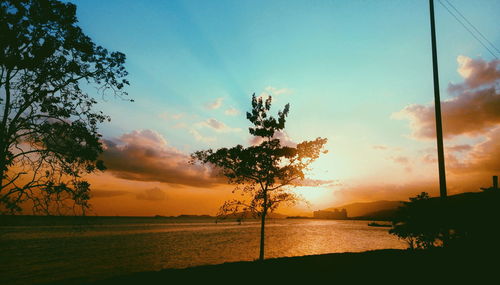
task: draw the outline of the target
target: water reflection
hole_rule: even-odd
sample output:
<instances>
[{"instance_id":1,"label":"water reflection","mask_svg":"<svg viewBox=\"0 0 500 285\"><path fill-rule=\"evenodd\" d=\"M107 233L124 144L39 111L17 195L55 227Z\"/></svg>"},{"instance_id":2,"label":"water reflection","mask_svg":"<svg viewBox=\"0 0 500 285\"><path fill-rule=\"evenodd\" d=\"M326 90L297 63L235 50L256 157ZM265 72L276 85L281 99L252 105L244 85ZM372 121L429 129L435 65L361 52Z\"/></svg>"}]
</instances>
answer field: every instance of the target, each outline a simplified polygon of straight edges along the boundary
<instances>
[{"instance_id":1,"label":"water reflection","mask_svg":"<svg viewBox=\"0 0 500 285\"><path fill-rule=\"evenodd\" d=\"M84 226L0 227L1 237L0 249L3 267L0 276L11 284L15 278L17 283L47 282L69 278L98 279L131 272L183 267L246 260L253 260L258 257L259 241L259 222L245 221L241 226L234 222L215 223L211 220L175 222L167 220L163 223L100 224ZM368 227L366 221L272 220L268 223L266 232L267 258L351 251L361 251L388 248L405 248L405 244L387 233L387 229L372 227Z\"/></svg>"}]
</instances>

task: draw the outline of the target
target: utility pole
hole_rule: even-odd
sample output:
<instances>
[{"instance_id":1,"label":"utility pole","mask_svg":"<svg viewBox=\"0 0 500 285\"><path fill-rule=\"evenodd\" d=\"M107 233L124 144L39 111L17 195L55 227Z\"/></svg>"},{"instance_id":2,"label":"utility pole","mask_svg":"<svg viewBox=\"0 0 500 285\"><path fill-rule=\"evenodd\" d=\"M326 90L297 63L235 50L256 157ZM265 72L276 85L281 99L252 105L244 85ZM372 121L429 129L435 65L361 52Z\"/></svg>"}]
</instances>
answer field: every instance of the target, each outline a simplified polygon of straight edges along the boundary
<instances>
[{"instance_id":1,"label":"utility pole","mask_svg":"<svg viewBox=\"0 0 500 285\"><path fill-rule=\"evenodd\" d=\"M437 145L438 159L439 173L440 193L440 197L443 198L447 197L446 178L443 139L442 126L440 96L439 87L438 64L437 60L436 37L435 30L434 7L434 0L429 0L430 12L431 37L432 47L433 72L434 86L435 112L436 129Z\"/></svg>"}]
</instances>

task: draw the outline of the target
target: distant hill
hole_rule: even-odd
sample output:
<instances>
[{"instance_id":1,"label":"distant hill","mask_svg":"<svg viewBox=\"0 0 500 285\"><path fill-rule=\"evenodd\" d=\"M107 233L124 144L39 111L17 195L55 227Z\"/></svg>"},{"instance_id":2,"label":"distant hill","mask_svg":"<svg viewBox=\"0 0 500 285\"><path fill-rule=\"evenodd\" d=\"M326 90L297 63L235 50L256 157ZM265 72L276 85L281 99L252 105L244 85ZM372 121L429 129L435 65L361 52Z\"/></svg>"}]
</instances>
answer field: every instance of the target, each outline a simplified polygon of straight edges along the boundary
<instances>
[{"instance_id":1,"label":"distant hill","mask_svg":"<svg viewBox=\"0 0 500 285\"><path fill-rule=\"evenodd\" d=\"M226 218L231 219L236 219L240 218L247 219L253 219L255 218L251 212L241 212L233 214L228 214L226 217ZM277 213L268 213L267 216L267 218L272 219L286 219L287 217L287 215L285 215Z\"/></svg>"},{"instance_id":2,"label":"distant hill","mask_svg":"<svg viewBox=\"0 0 500 285\"><path fill-rule=\"evenodd\" d=\"M272 219L285 219L289 216L287 215L286 215L278 213L271 213L267 215L269 216L268 217Z\"/></svg>"},{"instance_id":3,"label":"distant hill","mask_svg":"<svg viewBox=\"0 0 500 285\"><path fill-rule=\"evenodd\" d=\"M373 216L386 217L389 215L393 214L396 209L402 205L401 201L392 201L380 200L382 201L369 202L365 202L353 203L331 208L325 209L327 211L331 211L335 209L346 209L349 217L369 217Z\"/></svg>"},{"instance_id":4,"label":"distant hill","mask_svg":"<svg viewBox=\"0 0 500 285\"><path fill-rule=\"evenodd\" d=\"M392 221L397 210L397 208L393 208L395 209L388 209L374 212L366 213L368 214L362 216L352 217L353 219L366 220L385 221Z\"/></svg>"},{"instance_id":5,"label":"distant hill","mask_svg":"<svg viewBox=\"0 0 500 285\"><path fill-rule=\"evenodd\" d=\"M179 215L175 218L189 218L193 219L208 218L215 218L215 217L208 215L194 215L183 214ZM157 215L156 217L158 217Z\"/></svg>"}]
</instances>

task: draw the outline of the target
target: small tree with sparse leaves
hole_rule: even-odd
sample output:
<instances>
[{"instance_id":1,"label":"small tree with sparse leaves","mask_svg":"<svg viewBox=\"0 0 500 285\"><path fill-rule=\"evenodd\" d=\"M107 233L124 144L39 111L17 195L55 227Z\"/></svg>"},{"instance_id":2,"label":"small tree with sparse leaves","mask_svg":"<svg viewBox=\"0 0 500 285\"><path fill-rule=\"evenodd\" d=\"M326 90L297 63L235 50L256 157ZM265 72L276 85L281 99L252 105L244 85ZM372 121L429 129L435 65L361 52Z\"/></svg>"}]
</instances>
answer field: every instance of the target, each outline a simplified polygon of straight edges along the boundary
<instances>
[{"instance_id":1,"label":"small tree with sparse leaves","mask_svg":"<svg viewBox=\"0 0 500 285\"><path fill-rule=\"evenodd\" d=\"M294 203L300 198L291 191L298 181L305 178L305 172L309 167L321 154L327 152L323 148L327 141L327 138L318 138L312 141L305 141L294 146L286 146L274 135L285 128L285 121L289 111L289 103L283 110L278 112L277 118L269 115L272 99L270 95L265 101L254 94L252 98L252 111L247 113L247 118L254 126L249 128L250 134L263 139L260 144L247 147L240 145L230 148L223 148L216 150L209 149L195 152L191 155L193 163L199 162L211 165L219 170L221 174L227 177L229 183L237 185L234 191L240 191L244 198L226 201L220 209L221 214L244 212L251 212L257 215L261 220L260 250L259 259L264 260L265 230L266 216L277 208L281 203Z\"/></svg>"}]
</instances>

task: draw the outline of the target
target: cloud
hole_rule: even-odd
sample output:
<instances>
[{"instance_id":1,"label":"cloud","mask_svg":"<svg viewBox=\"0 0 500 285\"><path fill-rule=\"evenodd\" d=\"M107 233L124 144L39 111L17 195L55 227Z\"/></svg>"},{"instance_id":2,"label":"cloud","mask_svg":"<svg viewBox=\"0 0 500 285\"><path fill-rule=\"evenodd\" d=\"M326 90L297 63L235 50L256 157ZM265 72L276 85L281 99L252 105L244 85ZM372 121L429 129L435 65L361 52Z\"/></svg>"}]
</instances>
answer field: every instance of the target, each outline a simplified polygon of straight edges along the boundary
<instances>
[{"instance_id":1,"label":"cloud","mask_svg":"<svg viewBox=\"0 0 500 285\"><path fill-rule=\"evenodd\" d=\"M458 167L462 167L462 163L463 159L467 156L468 152L474 148L473 146L469 145L453 145L449 146L445 146L445 159L446 169L451 172ZM423 155L421 159L424 163L428 163L437 165L438 161L437 156L437 150L434 148L429 148L424 150L423 151Z\"/></svg>"},{"instance_id":2,"label":"cloud","mask_svg":"<svg viewBox=\"0 0 500 285\"><path fill-rule=\"evenodd\" d=\"M282 95L283 94L287 94L291 93L291 90L287 88L278 88L270 86L268 86L265 88L265 92L267 92L267 94L274 96Z\"/></svg>"},{"instance_id":3,"label":"cloud","mask_svg":"<svg viewBox=\"0 0 500 285\"><path fill-rule=\"evenodd\" d=\"M155 131L146 129L144 130L135 130L130 133L122 135L119 139L122 142L130 144L139 145L145 145L163 147L167 146L167 142L164 137Z\"/></svg>"},{"instance_id":4,"label":"cloud","mask_svg":"<svg viewBox=\"0 0 500 285\"><path fill-rule=\"evenodd\" d=\"M168 145L166 140L157 132L150 130L138 130L123 135L117 139L104 141L104 150L102 157L110 173L118 178L139 181L153 181L177 185L200 187L212 187L221 182L221 179L216 177L210 168L197 165L192 165L188 163L189 159L188 155Z\"/></svg>"},{"instance_id":5,"label":"cloud","mask_svg":"<svg viewBox=\"0 0 500 285\"><path fill-rule=\"evenodd\" d=\"M341 183L337 180L330 180L314 179L304 178L306 179L298 180L294 181L292 184L296 186L309 187L317 187L321 186L326 187L332 187L341 185Z\"/></svg>"},{"instance_id":6,"label":"cloud","mask_svg":"<svg viewBox=\"0 0 500 285\"><path fill-rule=\"evenodd\" d=\"M398 152L402 150L402 148L398 147L383 145L374 145L371 147L375 150L386 151L394 151Z\"/></svg>"},{"instance_id":7,"label":"cloud","mask_svg":"<svg viewBox=\"0 0 500 285\"><path fill-rule=\"evenodd\" d=\"M269 86L265 87L263 92L260 93L259 98L268 98L266 97L271 96L273 97L273 101L276 101L276 97L283 95L292 93L292 90L287 88L277 88L272 86Z\"/></svg>"},{"instance_id":8,"label":"cloud","mask_svg":"<svg viewBox=\"0 0 500 285\"><path fill-rule=\"evenodd\" d=\"M204 107L210 110L214 110L217 109L221 107L224 99L223 97L219 97L214 100L216 101L206 103Z\"/></svg>"},{"instance_id":9,"label":"cloud","mask_svg":"<svg viewBox=\"0 0 500 285\"><path fill-rule=\"evenodd\" d=\"M195 129L190 129L189 132L196 140L202 142L206 143L210 143L216 141L216 138L214 137L208 137L203 135L198 131Z\"/></svg>"},{"instance_id":10,"label":"cloud","mask_svg":"<svg viewBox=\"0 0 500 285\"><path fill-rule=\"evenodd\" d=\"M389 147L384 145L373 145L372 148L378 150L385 150L389 149Z\"/></svg>"},{"instance_id":11,"label":"cloud","mask_svg":"<svg viewBox=\"0 0 500 285\"><path fill-rule=\"evenodd\" d=\"M184 129L188 128L188 124L183 122L179 122L177 123L172 126L171 127L175 129Z\"/></svg>"},{"instance_id":12,"label":"cloud","mask_svg":"<svg viewBox=\"0 0 500 285\"><path fill-rule=\"evenodd\" d=\"M423 192L428 192L433 196L437 193L439 193L439 188L435 181L417 181L412 183L398 184L383 183L375 184L359 184L350 186L348 185L334 191L333 194L337 204L340 205L347 203L375 201L380 200L387 200L389 196L391 200L408 200L409 197L412 197Z\"/></svg>"},{"instance_id":13,"label":"cloud","mask_svg":"<svg viewBox=\"0 0 500 285\"><path fill-rule=\"evenodd\" d=\"M462 159L455 157L448 163L450 171L460 174L482 173L490 175L498 175L500 172L500 126L488 132L485 136L485 140L470 147L469 150Z\"/></svg>"},{"instance_id":14,"label":"cloud","mask_svg":"<svg viewBox=\"0 0 500 285\"><path fill-rule=\"evenodd\" d=\"M131 192L119 190L103 190L95 189L97 190L92 189L91 192L91 197L94 198L107 198L125 195L129 194Z\"/></svg>"},{"instance_id":15,"label":"cloud","mask_svg":"<svg viewBox=\"0 0 500 285\"><path fill-rule=\"evenodd\" d=\"M197 124L200 127L207 127L216 131L217 132L225 133L232 132L238 132L242 130L239 128L232 128L228 126L224 123L214 118L210 118L206 120Z\"/></svg>"},{"instance_id":16,"label":"cloud","mask_svg":"<svg viewBox=\"0 0 500 285\"><path fill-rule=\"evenodd\" d=\"M403 156L394 156L396 157L391 157L391 160L397 163L406 165L409 164L409 159L407 157Z\"/></svg>"},{"instance_id":17,"label":"cloud","mask_svg":"<svg viewBox=\"0 0 500 285\"><path fill-rule=\"evenodd\" d=\"M445 153L448 193L451 195L463 192L479 191L480 187L490 187L491 176L500 174L500 97L498 85L500 81L499 65L500 61L496 60L488 62L481 59L471 59L463 56L458 58L459 66L458 71L463 78L463 82L456 84L450 84L448 90L451 96L442 103L443 129L445 137L450 138L462 135L475 136L474 140L463 138L455 138L453 145L449 140L445 149ZM413 181L405 183L364 183L351 186L344 186L334 192L334 198L341 204L346 202L384 200L388 197L392 200L405 200L421 192L427 192L432 196L439 196L439 190L437 157L435 148L427 148L421 152L422 156L420 162L429 175L415 177ZM409 119L413 137L417 139L429 139L435 137L434 105L413 104L394 114L393 117ZM417 160L402 156L395 155L389 158L404 167L417 164ZM374 149L387 151L388 147L384 145L376 145ZM480 141L472 145L471 141Z\"/></svg>"},{"instance_id":18,"label":"cloud","mask_svg":"<svg viewBox=\"0 0 500 285\"><path fill-rule=\"evenodd\" d=\"M292 147L294 147L298 144L292 140L285 131L276 131L274 134L273 139L279 139L281 144L282 145ZM252 145L259 145L265 140L261 137L257 136L252 136L250 139L249 143Z\"/></svg>"},{"instance_id":19,"label":"cloud","mask_svg":"<svg viewBox=\"0 0 500 285\"><path fill-rule=\"evenodd\" d=\"M224 111L224 115L225 114L229 116L236 116L240 114L240 111L235 108L232 107L227 109Z\"/></svg>"},{"instance_id":20,"label":"cloud","mask_svg":"<svg viewBox=\"0 0 500 285\"><path fill-rule=\"evenodd\" d=\"M225 124L213 118L210 118L203 122L204 125L214 129L215 130L220 131L224 130L228 128Z\"/></svg>"},{"instance_id":21,"label":"cloud","mask_svg":"<svg viewBox=\"0 0 500 285\"><path fill-rule=\"evenodd\" d=\"M431 197L439 197L439 182L437 177L434 179L420 179L406 183L367 183L351 185L345 185L341 187L331 187L333 198L338 206L348 203L378 201L376 200L408 201L409 197L413 197L422 192L427 192ZM447 186L448 194L452 195L465 192L479 191L480 187L487 187L491 186L491 173L476 173L465 175L451 175L448 172L447 179Z\"/></svg>"},{"instance_id":22,"label":"cloud","mask_svg":"<svg viewBox=\"0 0 500 285\"><path fill-rule=\"evenodd\" d=\"M495 86L491 86L500 79L497 67L498 61L493 61L488 63L480 59L474 60L463 57L459 60L463 62L459 70L465 79L463 83L452 88L455 90L460 90L459 94L441 103L443 126L443 135L447 138L460 135L478 136L500 124L500 95ZM412 137L419 139L430 139L435 137L435 118L433 105L425 105L413 104L394 114L392 118L401 119L409 119L412 132Z\"/></svg>"},{"instance_id":23,"label":"cloud","mask_svg":"<svg viewBox=\"0 0 500 285\"><path fill-rule=\"evenodd\" d=\"M176 113L176 114L168 112L164 112L158 115L161 119L169 121L172 120L178 120L184 117L184 114L180 113Z\"/></svg>"},{"instance_id":24,"label":"cloud","mask_svg":"<svg viewBox=\"0 0 500 285\"><path fill-rule=\"evenodd\" d=\"M470 145L452 145L450 146L446 146L446 151L453 152L463 152L468 151L472 149L472 146Z\"/></svg>"},{"instance_id":25,"label":"cloud","mask_svg":"<svg viewBox=\"0 0 500 285\"><path fill-rule=\"evenodd\" d=\"M426 154L422 157L422 161L426 163L430 163L434 164L437 163L437 156L436 154L432 154L428 153Z\"/></svg>"},{"instance_id":26,"label":"cloud","mask_svg":"<svg viewBox=\"0 0 500 285\"><path fill-rule=\"evenodd\" d=\"M485 139L474 145L454 145L445 147L445 158L448 184L450 185L449 190L456 193L461 192L476 191L481 187L487 187L492 176L500 173L500 143L500 126L484 134ZM428 149L422 158L422 161L437 166L437 156L434 150Z\"/></svg>"},{"instance_id":27,"label":"cloud","mask_svg":"<svg viewBox=\"0 0 500 285\"><path fill-rule=\"evenodd\" d=\"M465 89L474 89L484 85L489 85L500 79L500 71L498 67L500 62L500 60L493 60L488 62L480 58L476 59L472 59L468 57L464 56L458 56L457 61L459 65L457 70L460 75L465 79L463 83L459 84L454 84L450 83L447 89L451 92L462 91Z\"/></svg>"},{"instance_id":28,"label":"cloud","mask_svg":"<svg viewBox=\"0 0 500 285\"><path fill-rule=\"evenodd\" d=\"M136 195L136 198L139 200L158 201L161 201L166 200L166 195L164 191L157 187L153 188L144 190Z\"/></svg>"},{"instance_id":29,"label":"cloud","mask_svg":"<svg viewBox=\"0 0 500 285\"><path fill-rule=\"evenodd\" d=\"M410 172L412 171L412 169L410 165L410 161L408 157L404 156L394 156L389 158L396 163L401 165L404 167L405 171Z\"/></svg>"}]
</instances>

